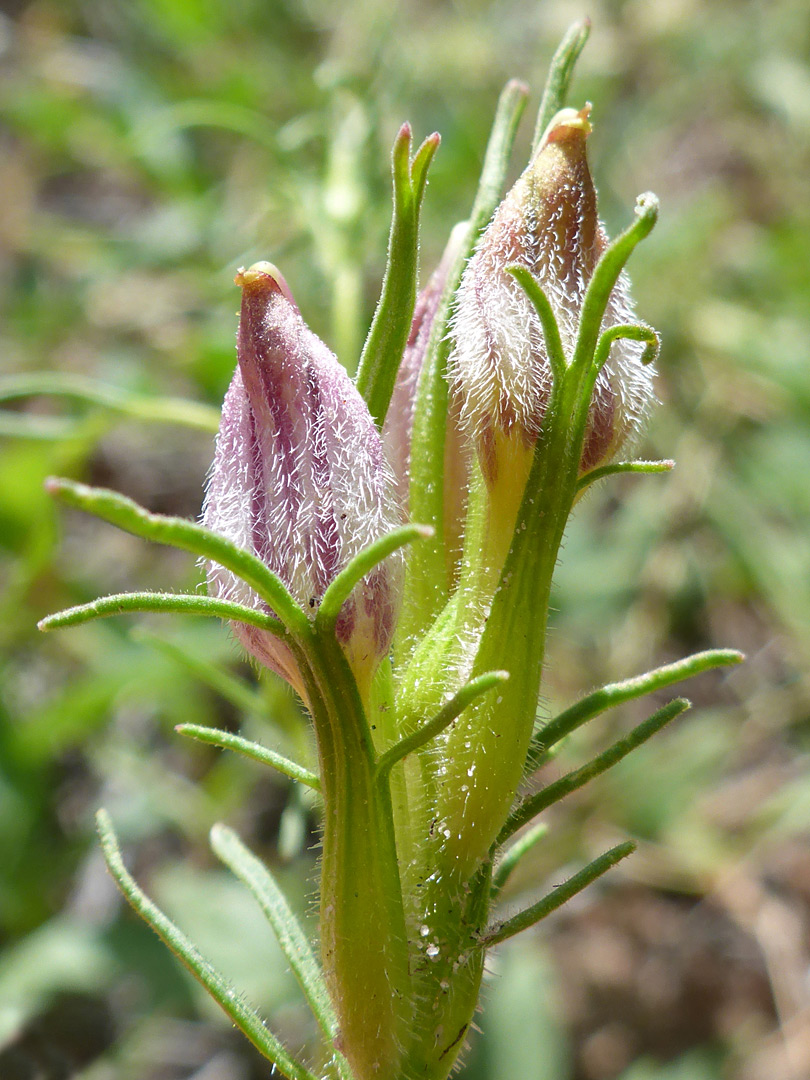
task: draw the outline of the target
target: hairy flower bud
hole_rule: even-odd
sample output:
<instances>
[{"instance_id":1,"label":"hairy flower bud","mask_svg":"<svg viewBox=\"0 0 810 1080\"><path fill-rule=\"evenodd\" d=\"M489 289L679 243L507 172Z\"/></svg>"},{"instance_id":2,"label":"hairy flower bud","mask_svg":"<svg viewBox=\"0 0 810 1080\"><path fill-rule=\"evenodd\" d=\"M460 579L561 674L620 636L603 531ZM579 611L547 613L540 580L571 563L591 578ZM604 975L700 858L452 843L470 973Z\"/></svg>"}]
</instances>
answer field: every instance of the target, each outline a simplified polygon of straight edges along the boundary
<instances>
[{"instance_id":1,"label":"hairy flower bud","mask_svg":"<svg viewBox=\"0 0 810 1080\"><path fill-rule=\"evenodd\" d=\"M205 525L252 552L280 577L297 601L313 616L328 585L357 553L400 523L392 476L384 456L381 441L367 407L337 359L304 322L280 273L270 263L260 263L236 275L243 294L238 337L238 366L226 396L203 515ZM369 574L343 605L336 631L358 678L368 678L389 647L400 600L401 558L393 555ZM238 622L233 631L252 655L301 690L301 680L289 648L270 634ZM257 609L268 610L256 593L237 577L215 564L207 566L210 593Z\"/></svg>"},{"instance_id":2,"label":"hairy flower bud","mask_svg":"<svg viewBox=\"0 0 810 1080\"><path fill-rule=\"evenodd\" d=\"M462 399L462 424L478 443L484 474L488 475L487 448L498 434L519 435L531 445L540 433L553 379L540 319L521 286L506 270L513 265L523 265L537 278L549 300L558 323L564 353L570 362L575 344L581 308L588 282L608 241L597 214L597 198L586 159L586 139L591 130L588 105L579 112L565 108L552 120L532 161L496 211L464 273L453 325L455 343L450 372ZM622 339L615 343L595 386L581 464L584 470L609 459L642 424L652 400L652 369L641 364L643 344ZM611 294L602 328L635 321L626 278L622 276Z\"/></svg>"}]
</instances>

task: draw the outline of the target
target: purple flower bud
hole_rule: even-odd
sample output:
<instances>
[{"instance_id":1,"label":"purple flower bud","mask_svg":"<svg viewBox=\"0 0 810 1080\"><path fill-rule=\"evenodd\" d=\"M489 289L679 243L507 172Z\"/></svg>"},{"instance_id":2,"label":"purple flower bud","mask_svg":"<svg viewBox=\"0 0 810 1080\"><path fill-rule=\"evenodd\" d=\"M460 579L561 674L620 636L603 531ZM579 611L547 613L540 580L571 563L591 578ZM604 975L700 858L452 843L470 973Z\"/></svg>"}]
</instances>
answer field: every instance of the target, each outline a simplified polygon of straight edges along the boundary
<instances>
[{"instance_id":1,"label":"purple flower bud","mask_svg":"<svg viewBox=\"0 0 810 1080\"><path fill-rule=\"evenodd\" d=\"M530 446L539 435L551 387L551 370L539 317L518 282L505 270L514 263L527 267L539 280L554 310L566 358L571 359L586 287L608 240L597 214L597 198L586 158L586 139L591 130L588 105L583 110L563 109L552 121L532 161L496 211L464 273L453 323L455 346L451 362L452 378L462 398L462 424L477 441L485 476L488 472L487 451L498 432L519 435ZM644 345L622 339L613 345L609 360L599 377L593 395L581 466L588 469L612 457L643 422L651 404L653 370L640 364ZM602 327L636 321L624 274L611 294Z\"/></svg>"},{"instance_id":2,"label":"purple flower bud","mask_svg":"<svg viewBox=\"0 0 810 1080\"><path fill-rule=\"evenodd\" d=\"M377 430L366 406L337 359L304 322L280 273L268 262L238 272L235 282L242 287L242 307L238 335L238 365L225 399L203 515L205 525L252 552L279 576L302 607L313 616L327 587L354 555L401 523L392 478ZM402 558L393 555L368 575L343 606L336 631L359 680L366 681L389 648L400 601ZM301 681L293 655L281 641L260 629L236 622L234 633L253 656L302 691ZM222 567L208 564L210 593L263 611L267 608L251 588Z\"/></svg>"}]
</instances>

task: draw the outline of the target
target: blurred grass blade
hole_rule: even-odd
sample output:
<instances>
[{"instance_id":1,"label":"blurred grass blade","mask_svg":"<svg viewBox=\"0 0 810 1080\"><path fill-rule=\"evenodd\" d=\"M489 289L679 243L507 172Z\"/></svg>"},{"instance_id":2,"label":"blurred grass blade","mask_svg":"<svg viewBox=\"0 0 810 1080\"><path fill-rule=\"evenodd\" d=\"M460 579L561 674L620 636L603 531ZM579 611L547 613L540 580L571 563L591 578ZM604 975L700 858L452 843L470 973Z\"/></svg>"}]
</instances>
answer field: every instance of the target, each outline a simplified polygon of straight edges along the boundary
<instances>
[{"instance_id":1,"label":"blurred grass blade","mask_svg":"<svg viewBox=\"0 0 810 1080\"><path fill-rule=\"evenodd\" d=\"M414 548L408 563L407 599L400 621L400 636L405 641L418 637L433 621L447 599L447 587L444 548L444 482L436 463L444 460L449 389L446 374L451 343L447 333L452 305L467 261L483 228L487 225L502 195L517 127L526 104L527 86L512 79L504 88L500 96L466 235L449 270L440 302L433 321L426 355L418 386L412 433L410 464L410 513L415 520L429 523L436 531L435 543Z\"/></svg>"},{"instance_id":2,"label":"blurred grass blade","mask_svg":"<svg viewBox=\"0 0 810 1080\"><path fill-rule=\"evenodd\" d=\"M316 624L320 626L329 626L335 622L344 603L361 580L383 560L400 548L419 539L430 538L433 534L433 528L417 524L409 524L392 530L358 553L331 582L324 594L316 616Z\"/></svg>"},{"instance_id":3,"label":"blurred grass blade","mask_svg":"<svg viewBox=\"0 0 810 1080\"><path fill-rule=\"evenodd\" d=\"M568 30L553 56L539 109L533 140L532 153L536 151L546 129L556 113L565 106L571 81L576 63L587 41L591 27L590 20L586 18L573 24Z\"/></svg>"},{"instance_id":4,"label":"blurred grass blade","mask_svg":"<svg viewBox=\"0 0 810 1080\"><path fill-rule=\"evenodd\" d=\"M232 750L268 766L316 791L320 791L321 787L320 780L316 774L276 752L264 747L259 744L229 732L196 724L184 723L175 726L175 731L198 741L226 749Z\"/></svg>"},{"instance_id":5,"label":"blurred grass blade","mask_svg":"<svg viewBox=\"0 0 810 1080\"><path fill-rule=\"evenodd\" d=\"M505 671L495 671L483 674L471 680L454 695L433 718L414 732L401 740L382 755L376 766L377 778L386 778L395 764L409 754L420 748L443 731L477 698L509 678L509 673Z\"/></svg>"},{"instance_id":6,"label":"blurred grass blade","mask_svg":"<svg viewBox=\"0 0 810 1080\"><path fill-rule=\"evenodd\" d=\"M581 492L593 483L607 476L624 473L652 474L670 472L675 466L674 460L666 459L657 461L641 461L619 462L602 466L585 473L579 480L577 484L577 493Z\"/></svg>"},{"instance_id":7,"label":"blurred grass blade","mask_svg":"<svg viewBox=\"0 0 810 1080\"><path fill-rule=\"evenodd\" d=\"M215 824L211 831L211 846L217 856L248 888L260 905L301 987L314 1016L327 1040L333 1047L338 1034L338 1022L327 989L323 974L313 952L309 941L270 871L242 842L235 832L222 824Z\"/></svg>"},{"instance_id":8,"label":"blurred grass blade","mask_svg":"<svg viewBox=\"0 0 810 1080\"><path fill-rule=\"evenodd\" d=\"M149 899L126 870L110 818L105 810L99 810L96 820L104 857L111 874L130 905L148 924L222 1008L234 1023L263 1055L290 1080L319 1080L316 1076L290 1056L275 1036L267 1029L259 1015L251 1008L160 909Z\"/></svg>"},{"instance_id":9,"label":"blurred grass blade","mask_svg":"<svg viewBox=\"0 0 810 1080\"><path fill-rule=\"evenodd\" d=\"M270 606L284 625L293 632L304 632L308 627L308 619L279 578L253 554L238 547L223 537L190 520L151 513L130 499L108 489L94 488L62 478L51 477L46 482L46 491L67 504L99 517L124 530L148 540L189 551L201 557L218 563L238 576L254 589Z\"/></svg>"},{"instance_id":10,"label":"blurred grass blade","mask_svg":"<svg viewBox=\"0 0 810 1080\"><path fill-rule=\"evenodd\" d=\"M285 637L284 627L277 619L251 608L215 598L192 594L170 594L144 592L117 594L103 597L89 603L72 607L45 617L38 624L38 629L44 631L78 625L97 619L126 613L149 612L200 615L249 623L280 637Z\"/></svg>"},{"instance_id":11,"label":"blurred grass blade","mask_svg":"<svg viewBox=\"0 0 810 1080\"><path fill-rule=\"evenodd\" d=\"M127 417L147 422L173 424L215 434L218 430L220 415L216 408L185 399L133 393L80 375L56 372L24 374L0 377L0 401L8 401L31 397L43 396L67 399L94 406L99 406ZM32 416L32 420L41 418Z\"/></svg>"},{"instance_id":12,"label":"blurred grass blade","mask_svg":"<svg viewBox=\"0 0 810 1080\"><path fill-rule=\"evenodd\" d=\"M604 712L619 705L693 677L703 672L724 666L733 666L743 661L744 655L736 650L722 649L705 651L623 681L607 685L581 699L547 723L534 735L527 758L527 774L532 772L542 764L551 748L582 725Z\"/></svg>"},{"instance_id":13,"label":"blurred grass blade","mask_svg":"<svg viewBox=\"0 0 810 1080\"><path fill-rule=\"evenodd\" d=\"M517 934L542 920L617 864L636 850L636 844L628 841L616 846L594 860L581 870L537 902L517 915L498 925L484 935L481 943L486 947L490 947Z\"/></svg>"},{"instance_id":14,"label":"blurred grass blade","mask_svg":"<svg viewBox=\"0 0 810 1080\"><path fill-rule=\"evenodd\" d=\"M548 833L548 825L542 821L529 829L514 842L501 857L494 871L491 889L491 897L494 899L503 887L519 863Z\"/></svg>"},{"instance_id":15,"label":"blurred grass blade","mask_svg":"<svg viewBox=\"0 0 810 1080\"><path fill-rule=\"evenodd\" d=\"M584 785L616 764L676 717L691 707L691 702L679 697L658 710L624 737L582 767L567 774L526 799L511 812L498 838L498 843L502 843L542 811Z\"/></svg>"},{"instance_id":16,"label":"blurred grass blade","mask_svg":"<svg viewBox=\"0 0 810 1080\"><path fill-rule=\"evenodd\" d=\"M263 696L246 680L223 669L209 659L198 656L175 641L161 637L142 628L135 627L130 635L136 641L145 643L161 653L193 675L241 712L247 715L265 716L267 711L266 703Z\"/></svg>"},{"instance_id":17,"label":"blurred grass blade","mask_svg":"<svg viewBox=\"0 0 810 1080\"><path fill-rule=\"evenodd\" d=\"M419 259L419 225L421 206L429 167L440 141L436 132L424 141L410 163L411 129L406 123L400 130L394 144L392 159L394 202L386 265L380 297L361 356L356 382L357 388L365 400L378 428L382 428L400 364L410 333L416 297Z\"/></svg>"}]
</instances>

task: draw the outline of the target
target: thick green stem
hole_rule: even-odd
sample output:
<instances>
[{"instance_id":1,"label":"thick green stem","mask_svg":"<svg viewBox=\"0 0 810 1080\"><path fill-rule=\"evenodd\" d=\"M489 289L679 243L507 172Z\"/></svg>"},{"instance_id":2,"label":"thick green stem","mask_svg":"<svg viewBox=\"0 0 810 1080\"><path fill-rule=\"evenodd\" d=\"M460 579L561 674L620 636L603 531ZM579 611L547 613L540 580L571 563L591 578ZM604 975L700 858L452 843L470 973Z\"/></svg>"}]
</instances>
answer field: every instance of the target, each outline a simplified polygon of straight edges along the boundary
<instances>
[{"instance_id":1,"label":"thick green stem","mask_svg":"<svg viewBox=\"0 0 810 1080\"><path fill-rule=\"evenodd\" d=\"M342 650L332 635L312 633L300 657L318 739L324 808L321 878L321 942L324 971L340 1026L339 1048L345 1053L358 1080L376 1080L384 1076L398 1077L402 1047L407 1033L410 990L406 931L389 790L374 780L375 756L363 704Z\"/></svg>"}]
</instances>

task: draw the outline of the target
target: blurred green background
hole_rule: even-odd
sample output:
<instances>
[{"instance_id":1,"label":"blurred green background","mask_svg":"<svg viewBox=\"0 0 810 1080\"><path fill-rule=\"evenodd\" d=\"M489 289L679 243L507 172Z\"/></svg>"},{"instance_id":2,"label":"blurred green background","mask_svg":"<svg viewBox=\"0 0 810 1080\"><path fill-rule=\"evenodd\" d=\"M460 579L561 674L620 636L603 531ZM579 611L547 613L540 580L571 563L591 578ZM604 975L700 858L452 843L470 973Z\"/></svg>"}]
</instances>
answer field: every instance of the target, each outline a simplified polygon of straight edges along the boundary
<instances>
[{"instance_id":1,"label":"blurred green background","mask_svg":"<svg viewBox=\"0 0 810 1080\"><path fill-rule=\"evenodd\" d=\"M249 896L216 865L206 846L211 823L227 819L277 870L302 910L314 914L317 828L308 804L259 767L176 737L172 726L185 720L241 729L267 743L309 752L307 731L287 690L252 673L220 625L121 618L41 637L34 625L48 611L126 588L195 589L200 575L191 561L49 504L42 478L57 472L113 487L157 510L196 516L212 451L211 410L159 424L148 401L180 397L217 409L234 366L235 268L262 257L280 264L309 323L351 366L376 301L389 218L388 152L398 125L409 118L419 140L436 128L443 136L425 200L422 266L429 272L453 222L467 215L498 90L511 75L530 82L536 105L550 54L570 21L589 13L594 27L575 80L572 104L594 102L591 160L610 232L628 220L636 193L651 188L662 198L662 219L631 265L640 314L664 333L658 409L642 453L678 459L671 476L613 479L577 508L559 571L547 688L549 714L599 684L716 644L745 650L745 667L703 676L686 689L698 708L551 816L551 834L514 883L508 903L528 897L619 838L637 838L639 854L521 941L492 955L478 1034L461 1070L465 1080L801 1080L810 1076L810 779L808 775L810 612L810 22L804 0L597 0L586 11L575 3L279 0L9 0L0 5L0 364L3 374L89 377L116 391L117 410L39 396L9 402L0 417L0 1076L5 1080L251 1080L270 1074L150 934L121 904L102 866L91 823L97 805L110 808L137 878L259 1006L291 1047L304 1047L313 1034L283 961ZM643 714L629 707L604 717L569 746L565 759L576 762ZM533 120L526 116L513 172L525 161Z\"/></svg>"}]
</instances>

